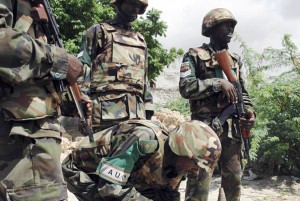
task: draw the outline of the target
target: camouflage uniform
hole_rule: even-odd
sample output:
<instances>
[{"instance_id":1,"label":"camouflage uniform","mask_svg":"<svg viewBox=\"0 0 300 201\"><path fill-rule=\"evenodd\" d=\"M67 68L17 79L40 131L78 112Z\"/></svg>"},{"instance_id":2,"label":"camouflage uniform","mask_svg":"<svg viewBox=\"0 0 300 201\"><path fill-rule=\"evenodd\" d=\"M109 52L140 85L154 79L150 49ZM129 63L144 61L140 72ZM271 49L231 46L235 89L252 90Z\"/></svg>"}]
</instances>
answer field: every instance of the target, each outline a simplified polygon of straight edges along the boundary
<instances>
[{"instance_id":1,"label":"camouflage uniform","mask_svg":"<svg viewBox=\"0 0 300 201\"><path fill-rule=\"evenodd\" d=\"M83 37L82 50L79 55L79 59L85 64L85 78L84 87L88 88L89 95L93 101L92 113L93 127L95 131L114 125L125 120L138 118L142 119L146 118L146 110L153 111L152 98L147 85L147 74L148 70L147 59L147 47L144 37L139 33L129 29L125 29L114 21L105 23L97 24L87 30Z\"/></svg>"},{"instance_id":2,"label":"camouflage uniform","mask_svg":"<svg viewBox=\"0 0 300 201\"><path fill-rule=\"evenodd\" d=\"M160 123L147 120L128 120L112 127L106 129L94 134L95 143L90 144L87 137L80 141L74 151L63 161L63 171L68 183L69 190L74 193L79 200L94 201L92 200L137 201L150 200L161 201L165 200L180 201L180 195L177 189L183 176L186 172L177 172L175 163L178 157L187 157L196 162L201 171L198 176L209 182L214 168L221 153L221 147L219 139L212 129L202 122L196 121L185 122L180 125L171 132L167 132L164 126ZM202 186L202 201L207 200L209 183Z\"/></svg>"},{"instance_id":3,"label":"camouflage uniform","mask_svg":"<svg viewBox=\"0 0 300 201\"><path fill-rule=\"evenodd\" d=\"M61 135L63 130L60 125L54 117L58 114L58 106L54 97L56 95L51 79L65 79L68 66L68 61L67 52L60 48L48 45L44 42L34 39L34 35L39 35L40 30L40 26L33 26L31 18L31 3L26 0L0 0L0 98L0 123L1 127L0 136L0 200L62 200L67 198L67 189L62 174L60 162L61 146Z\"/></svg>"},{"instance_id":4,"label":"camouflage uniform","mask_svg":"<svg viewBox=\"0 0 300 201\"><path fill-rule=\"evenodd\" d=\"M227 79L225 75L220 68L218 63L213 56L214 52L215 52L210 44L203 44L201 47L191 48L189 50L184 56L180 71L180 79L179 90L182 97L190 100L190 104L191 118L202 121L211 126L213 119L217 117L230 104L225 96L221 91L221 79ZM222 186L224 189L226 195L227 201L235 201L240 199L241 182L242 172L242 165L241 161L242 157L242 141L240 128L237 118L231 117L226 122L222 128L218 128L217 132L220 138L222 145L222 154L220 158L222 181ZM252 104L244 85L244 81L241 75L241 70L242 64L238 55L234 54L230 54L234 64L232 67L232 71L234 71L238 78L242 88L243 97L246 109L251 109L253 112ZM189 197L194 197L197 201L197 197L202 194L197 189L197 181L192 178L188 180L186 196ZM228 17L227 9L216 9L211 12L213 12L217 19L219 19L218 23L228 20L232 20L233 15ZM214 26L216 19L205 18L204 21L206 26L203 26L202 32L204 36L209 36L207 27L210 23L210 27Z\"/></svg>"}]
</instances>

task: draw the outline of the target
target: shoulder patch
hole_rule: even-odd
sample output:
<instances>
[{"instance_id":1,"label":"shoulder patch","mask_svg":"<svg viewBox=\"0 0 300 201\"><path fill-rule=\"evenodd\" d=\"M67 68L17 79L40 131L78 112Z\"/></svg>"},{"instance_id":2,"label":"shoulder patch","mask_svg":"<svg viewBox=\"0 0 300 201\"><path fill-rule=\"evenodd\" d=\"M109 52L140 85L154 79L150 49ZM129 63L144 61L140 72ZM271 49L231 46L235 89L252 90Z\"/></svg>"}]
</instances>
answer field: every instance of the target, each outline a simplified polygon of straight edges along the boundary
<instances>
[{"instance_id":1,"label":"shoulder patch","mask_svg":"<svg viewBox=\"0 0 300 201\"><path fill-rule=\"evenodd\" d=\"M191 75L191 71L190 62L184 62L181 64L180 73L180 77L183 78L188 76Z\"/></svg>"}]
</instances>

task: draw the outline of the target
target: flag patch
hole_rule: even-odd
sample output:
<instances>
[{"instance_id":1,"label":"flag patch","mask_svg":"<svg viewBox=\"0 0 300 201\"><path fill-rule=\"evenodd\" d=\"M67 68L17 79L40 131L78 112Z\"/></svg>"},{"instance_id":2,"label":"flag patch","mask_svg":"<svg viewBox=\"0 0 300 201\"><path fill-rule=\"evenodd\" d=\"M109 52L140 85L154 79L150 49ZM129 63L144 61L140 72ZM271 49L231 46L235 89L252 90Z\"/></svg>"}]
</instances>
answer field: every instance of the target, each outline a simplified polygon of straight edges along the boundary
<instances>
[{"instance_id":1,"label":"flag patch","mask_svg":"<svg viewBox=\"0 0 300 201\"><path fill-rule=\"evenodd\" d=\"M180 72L180 76L181 78L191 75L191 69L190 64L189 62L185 62L181 64Z\"/></svg>"}]
</instances>

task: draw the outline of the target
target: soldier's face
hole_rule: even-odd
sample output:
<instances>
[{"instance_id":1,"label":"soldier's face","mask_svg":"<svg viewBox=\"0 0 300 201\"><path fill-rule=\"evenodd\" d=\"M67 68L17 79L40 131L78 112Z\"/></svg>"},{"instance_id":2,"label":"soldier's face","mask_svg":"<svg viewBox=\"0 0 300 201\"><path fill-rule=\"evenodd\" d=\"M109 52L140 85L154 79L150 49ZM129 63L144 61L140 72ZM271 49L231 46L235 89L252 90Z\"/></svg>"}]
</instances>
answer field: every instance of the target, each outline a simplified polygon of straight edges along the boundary
<instances>
[{"instance_id":1,"label":"soldier's face","mask_svg":"<svg viewBox=\"0 0 300 201\"><path fill-rule=\"evenodd\" d=\"M226 43L227 44L230 42L233 35L234 30L234 26L233 22L229 21L227 21L222 23L221 23L215 26L211 33L211 37L214 38L215 41L220 43L222 44Z\"/></svg>"},{"instance_id":2,"label":"soldier's face","mask_svg":"<svg viewBox=\"0 0 300 201\"><path fill-rule=\"evenodd\" d=\"M132 0L124 0L121 2L120 11L121 12L122 12L125 18L130 22L134 21L137 17L143 7L144 6L140 3L136 1Z\"/></svg>"}]
</instances>

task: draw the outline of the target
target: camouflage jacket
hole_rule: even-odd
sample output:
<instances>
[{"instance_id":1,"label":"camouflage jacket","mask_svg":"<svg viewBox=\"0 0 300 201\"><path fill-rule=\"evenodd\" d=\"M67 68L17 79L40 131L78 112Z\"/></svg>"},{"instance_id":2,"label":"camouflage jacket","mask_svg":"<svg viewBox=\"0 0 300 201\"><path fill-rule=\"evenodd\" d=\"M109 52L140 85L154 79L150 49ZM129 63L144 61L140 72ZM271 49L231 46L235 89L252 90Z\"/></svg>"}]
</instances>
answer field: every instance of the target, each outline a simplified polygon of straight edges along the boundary
<instances>
[{"instance_id":1,"label":"camouflage jacket","mask_svg":"<svg viewBox=\"0 0 300 201\"><path fill-rule=\"evenodd\" d=\"M76 148L69 157L63 163L63 171L66 180L71 188L69 190L75 194L81 200L137 200L141 201L146 200L160 200L164 197L168 200L180 201L179 193L177 189L182 178L182 174L169 180L163 167L164 162L164 158L169 156L165 152L165 145L168 139L166 128L160 123L147 120L129 120L94 134L95 143L91 144L87 137L80 141ZM113 164L112 160L118 159L127 162L120 168L116 168L105 164ZM138 147L138 151L131 150L129 157L125 160L125 153L137 143ZM129 164L132 168L126 169ZM128 171L122 172L123 168ZM97 179L93 176L98 175ZM98 191L95 195L92 194Z\"/></svg>"},{"instance_id":2,"label":"camouflage jacket","mask_svg":"<svg viewBox=\"0 0 300 201\"><path fill-rule=\"evenodd\" d=\"M136 31L124 29L120 25L112 21L105 23L97 24L88 29L83 36L81 51L78 56L85 65L84 88L88 88L89 93L93 101L93 123L94 127L106 127L128 119L139 118L145 118L145 110L153 110L152 97L148 89L147 82L147 73L148 69L147 58L147 47L144 37Z\"/></svg>"},{"instance_id":3,"label":"camouflage jacket","mask_svg":"<svg viewBox=\"0 0 300 201\"><path fill-rule=\"evenodd\" d=\"M210 44L203 44L203 46L196 48L191 48L184 56L180 71L180 77L179 90L182 97L190 100L190 110L192 113L192 119L199 120L211 125L212 120L220 114L229 104L226 97L221 91L220 79L226 79L226 78L219 66L218 62L214 59L212 55L214 52ZM238 55L230 53L234 63L232 70L236 73L242 88L243 97L246 109L250 109L253 110L252 103L244 86L244 81L241 70L242 64Z\"/></svg>"},{"instance_id":4,"label":"camouflage jacket","mask_svg":"<svg viewBox=\"0 0 300 201\"><path fill-rule=\"evenodd\" d=\"M57 114L58 106L53 97L56 93L52 81L54 79L60 80L65 78L67 70L68 64L67 52L59 47L48 45L39 25L32 21L31 14L31 4L29 0L0 0L0 82L1 86L0 91L0 107L7 120L12 120L17 121L42 119L48 116L52 116ZM45 123L41 123L43 128L53 130L60 130L59 125L45 125ZM36 35L41 35L39 39L35 38Z\"/></svg>"}]
</instances>

